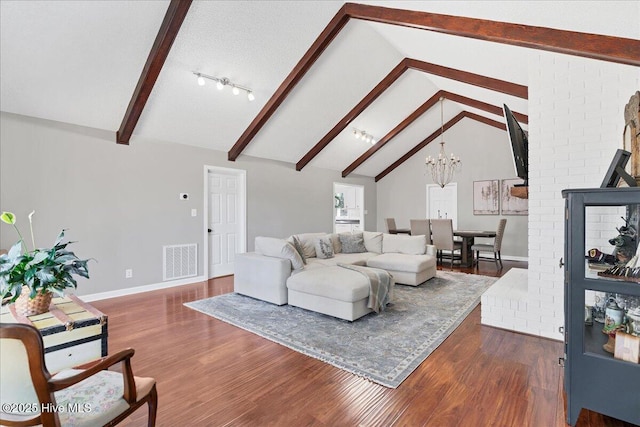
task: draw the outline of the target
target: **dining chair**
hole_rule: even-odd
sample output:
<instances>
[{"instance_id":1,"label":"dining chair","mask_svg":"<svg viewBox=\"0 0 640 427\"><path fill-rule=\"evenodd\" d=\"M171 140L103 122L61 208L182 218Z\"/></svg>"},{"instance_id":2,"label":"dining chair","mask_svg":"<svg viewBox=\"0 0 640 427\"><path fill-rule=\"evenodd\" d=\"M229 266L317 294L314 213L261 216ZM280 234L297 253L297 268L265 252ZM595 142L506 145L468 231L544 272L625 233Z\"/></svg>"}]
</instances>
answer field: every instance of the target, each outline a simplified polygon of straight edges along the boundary
<instances>
[{"instance_id":1,"label":"dining chair","mask_svg":"<svg viewBox=\"0 0 640 427\"><path fill-rule=\"evenodd\" d=\"M154 378L133 377L130 360L134 353L134 349L127 349L101 359L90 365L85 365L80 369L66 369L52 376L45 365L43 339L35 327L25 324L3 323L0 327L0 397L3 406L0 412L0 425L16 426L38 425L47 426L112 426L118 424L144 404L148 404L148 426L155 426L157 406L157 392ZM106 370L120 361L123 372Z\"/></svg>"},{"instance_id":2,"label":"dining chair","mask_svg":"<svg viewBox=\"0 0 640 427\"><path fill-rule=\"evenodd\" d=\"M453 263L455 256L455 251L460 251L459 259L461 259L462 243L454 240L452 220L450 219L430 219L431 224L432 242L436 247L437 253L437 257L442 265L443 261L443 251L447 251L451 253L451 266L453 269Z\"/></svg>"},{"instance_id":3,"label":"dining chair","mask_svg":"<svg viewBox=\"0 0 640 427\"><path fill-rule=\"evenodd\" d=\"M480 252L493 252L493 261L495 262L498 269L502 269L503 267L501 256L501 245L507 220L503 218L499 222L498 229L497 229L493 244L476 244L472 245L471 249L475 254L476 263L482 260L491 260L491 258L480 258Z\"/></svg>"},{"instance_id":4,"label":"dining chair","mask_svg":"<svg viewBox=\"0 0 640 427\"><path fill-rule=\"evenodd\" d=\"M394 218L385 218L386 225L387 229L387 232L390 234L397 234L397 230L395 220Z\"/></svg>"},{"instance_id":5,"label":"dining chair","mask_svg":"<svg viewBox=\"0 0 640 427\"><path fill-rule=\"evenodd\" d=\"M426 244L431 246L432 242L431 240L430 219L410 219L410 228L412 236L421 235L426 235Z\"/></svg>"}]
</instances>

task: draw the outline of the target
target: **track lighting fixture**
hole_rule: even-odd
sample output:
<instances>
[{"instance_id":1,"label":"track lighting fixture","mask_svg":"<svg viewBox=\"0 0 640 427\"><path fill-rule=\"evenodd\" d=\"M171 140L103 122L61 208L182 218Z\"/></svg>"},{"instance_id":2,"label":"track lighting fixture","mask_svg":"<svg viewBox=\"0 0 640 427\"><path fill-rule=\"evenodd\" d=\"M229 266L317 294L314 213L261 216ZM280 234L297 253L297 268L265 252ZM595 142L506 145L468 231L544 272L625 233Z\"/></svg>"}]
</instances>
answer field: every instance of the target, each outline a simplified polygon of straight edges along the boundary
<instances>
[{"instance_id":1,"label":"track lighting fixture","mask_svg":"<svg viewBox=\"0 0 640 427\"><path fill-rule=\"evenodd\" d=\"M254 101L255 97L251 89L236 84L232 82L226 77L221 78L210 76L194 71L193 74L197 76L197 81L200 86L204 86L206 82L205 78L206 79L216 82L216 88L219 90L223 90L225 86L231 86L233 95L238 95L242 89L247 95L247 99L250 101Z\"/></svg>"},{"instance_id":2,"label":"track lighting fixture","mask_svg":"<svg viewBox=\"0 0 640 427\"><path fill-rule=\"evenodd\" d=\"M354 128L353 133L356 139L361 139L373 145L377 142L376 139L365 131Z\"/></svg>"}]
</instances>

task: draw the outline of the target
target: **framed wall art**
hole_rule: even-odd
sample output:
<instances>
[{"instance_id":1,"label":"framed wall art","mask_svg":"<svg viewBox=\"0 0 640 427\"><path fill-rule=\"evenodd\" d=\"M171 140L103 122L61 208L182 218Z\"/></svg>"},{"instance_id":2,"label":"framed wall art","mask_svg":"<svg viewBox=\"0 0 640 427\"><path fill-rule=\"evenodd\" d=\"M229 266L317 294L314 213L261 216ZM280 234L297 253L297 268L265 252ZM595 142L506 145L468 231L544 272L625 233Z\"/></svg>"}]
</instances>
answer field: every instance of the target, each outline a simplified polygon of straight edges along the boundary
<instances>
[{"instance_id":1,"label":"framed wall art","mask_svg":"<svg viewBox=\"0 0 640 427\"><path fill-rule=\"evenodd\" d=\"M499 194L500 189L499 186L499 180L487 180L483 181L473 181L473 211L474 215L499 215L499 203L500 199Z\"/></svg>"},{"instance_id":2,"label":"framed wall art","mask_svg":"<svg viewBox=\"0 0 640 427\"><path fill-rule=\"evenodd\" d=\"M511 189L517 184L521 184L525 181L519 178L514 179L503 179L501 187L501 203L502 215L528 215L528 199L516 197L511 194Z\"/></svg>"}]
</instances>

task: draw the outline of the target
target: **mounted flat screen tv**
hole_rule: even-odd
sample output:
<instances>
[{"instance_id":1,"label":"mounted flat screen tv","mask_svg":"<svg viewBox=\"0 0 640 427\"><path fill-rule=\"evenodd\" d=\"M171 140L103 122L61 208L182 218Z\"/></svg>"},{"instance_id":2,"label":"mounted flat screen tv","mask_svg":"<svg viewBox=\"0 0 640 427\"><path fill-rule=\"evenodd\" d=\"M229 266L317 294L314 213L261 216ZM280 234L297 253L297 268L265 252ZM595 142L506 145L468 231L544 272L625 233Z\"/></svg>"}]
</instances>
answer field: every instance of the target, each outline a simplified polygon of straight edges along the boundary
<instances>
[{"instance_id":1,"label":"mounted flat screen tv","mask_svg":"<svg viewBox=\"0 0 640 427\"><path fill-rule=\"evenodd\" d=\"M522 128L509 108L503 103L503 111L506 122L506 124L516 175L520 178L524 180L524 184L516 184L516 186L528 186L528 134Z\"/></svg>"}]
</instances>

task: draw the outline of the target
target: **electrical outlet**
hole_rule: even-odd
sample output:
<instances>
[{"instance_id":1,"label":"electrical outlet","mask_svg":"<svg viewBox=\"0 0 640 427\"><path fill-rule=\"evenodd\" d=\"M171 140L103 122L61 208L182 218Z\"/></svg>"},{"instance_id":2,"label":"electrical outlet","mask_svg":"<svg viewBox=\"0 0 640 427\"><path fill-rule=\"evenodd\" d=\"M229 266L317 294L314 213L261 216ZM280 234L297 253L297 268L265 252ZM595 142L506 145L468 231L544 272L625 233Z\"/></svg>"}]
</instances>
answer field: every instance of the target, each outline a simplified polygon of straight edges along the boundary
<instances>
[{"instance_id":1,"label":"electrical outlet","mask_svg":"<svg viewBox=\"0 0 640 427\"><path fill-rule=\"evenodd\" d=\"M191 215L192 217L196 217L197 215L197 209L191 209Z\"/></svg>"},{"instance_id":2,"label":"electrical outlet","mask_svg":"<svg viewBox=\"0 0 640 427\"><path fill-rule=\"evenodd\" d=\"M126 269L125 272L125 278L132 278L133 274L133 273L132 269Z\"/></svg>"}]
</instances>

